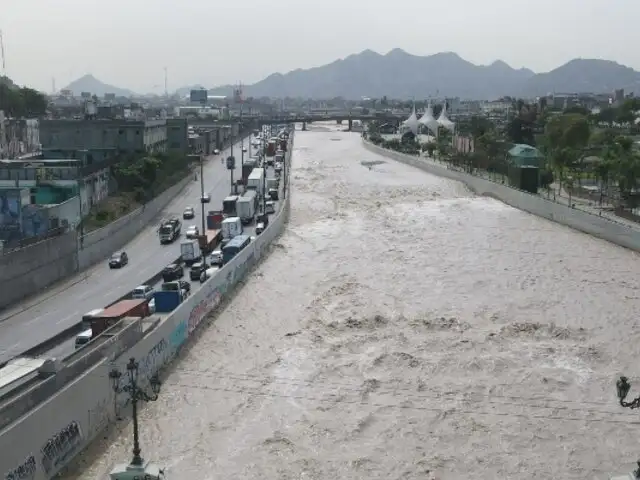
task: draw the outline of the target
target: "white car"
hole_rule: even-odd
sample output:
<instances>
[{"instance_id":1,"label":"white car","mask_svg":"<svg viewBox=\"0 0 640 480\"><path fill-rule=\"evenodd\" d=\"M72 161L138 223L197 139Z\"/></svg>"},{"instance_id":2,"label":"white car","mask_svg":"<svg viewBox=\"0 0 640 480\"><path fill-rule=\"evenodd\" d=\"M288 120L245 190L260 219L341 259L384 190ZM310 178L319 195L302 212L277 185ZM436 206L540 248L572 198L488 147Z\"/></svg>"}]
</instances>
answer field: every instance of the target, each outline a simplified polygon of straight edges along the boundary
<instances>
[{"instance_id":1,"label":"white car","mask_svg":"<svg viewBox=\"0 0 640 480\"><path fill-rule=\"evenodd\" d=\"M193 225L190 225L186 231L186 238L188 239L192 239L196 238L199 234L199 231L197 226Z\"/></svg>"},{"instance_id":2,"label":"white car","mask_svg":"<svg viewBox=\"0 0 640 480\"><path fill-rule=\"evenodd\" d=\"M205 193L201 198L201 203L210 203L211 199L210 195L207 193Z\"/></svg>"},{"instance_id":3,"label":"white car","mask_svg":"<svg viewBox=\"0 0 640 480\"><path fill-rule=\"evenodd\" d=\"M221 266L223 262L223 255L221 250L216 250L211 253L209 257L209 261L210 265L216 265Z\"/></svg>"},{"instance_id":4,"label":"white car","mask_svg":"<svg viewBox=\"0 0 640 480\"><path fill-rule=\"evenodd\" d=\"M133 299L144 299L148 301L153 298L154 294L154 288L148 285L142 285L133 289L131 297Z\"/></svg>"},{"instance_id":5,"label":"white car","mask_svg":"<svg viewBox=\"0 0 640 480\"><path fill-rule=\"evenodd\" d=\"M243 147L242 150L242 152L246 153L247 151L247 147Z\"/></svg>"},{"instance_id":6,"label":"white car","mask_svg":"<svg viewBox=\"0 0 640 480\"><path fill-rule=\"evenodd\" d=\"M272 201L267 201L265 207L266 213L269 214L274 214L275 212L275 203Z\"/></svg>"},{"instance_id":7,"label":"white car","mask_svg":"<svg viewBox=\"0 0 640 480\"><path fill-rule=\"evenodd\" d=\"M220 150L219 149L215 149L213 153L214 155L218 155L220 154Z\"/></svg>"}]
</instances>

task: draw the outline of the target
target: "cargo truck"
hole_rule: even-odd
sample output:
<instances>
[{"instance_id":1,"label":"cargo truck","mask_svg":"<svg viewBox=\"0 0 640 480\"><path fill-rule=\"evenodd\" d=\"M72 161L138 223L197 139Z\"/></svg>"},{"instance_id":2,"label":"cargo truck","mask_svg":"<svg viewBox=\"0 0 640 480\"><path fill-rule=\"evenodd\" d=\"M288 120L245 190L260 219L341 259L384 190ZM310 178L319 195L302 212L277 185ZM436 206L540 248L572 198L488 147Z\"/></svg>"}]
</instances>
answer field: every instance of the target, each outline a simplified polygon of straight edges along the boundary
<instances>
[{"instance_id":1,"label":"cargo truck","mask_svg":"<svg viewBox=\"0 0 640 480\"><path fill-rule=\"evenodd\" d=\"M181 227L181 223L179 219L175 218L169 220L163 221L158 231L159 235L160 243L163 244L170 243L177 239L180 235Z\"/></svg>"},{"instance_id":2,"label":"cargo truck","mask_svg":"<svg viewBox=\"0 0 640 480\"><path fill-rule=\"evenodd\" d=\"M185 264L188 266L198 261L202 258L202 253L198 241L194 240L186 240L181 243L181 257Z\"/></svg>"},{"instance_id":3,"label":"cargo truck","mask_svg":"<svg viewBox=\"0 0 640 480\"><path fill-rule=\"evenodd\" d=\"M91 323L92 339L113 326L125 317L136 317L143 318L149 316L150 312L148 303L146 299L138 299L134 300L131 299L127 300L122 300L108 307L101 313L90 318Z\"/></svg>"},{"instance_id":4,"label":"cargo truck","mask_svg":"<svg viewBox=\"0 0 640 480\"><path fill-rule=\"evenodd\" d=\"M154 293L155 308L157 313L167 313L171 312L181 304L184 300L184 296L182 290L159 290Z\"/></svg>"},{"instance_id":5,"label":"cargo truck","mask_svg":"<svg viewBox=\"0 0 640 480\"><path fill-rule=\"evenodd\" d=\"M225 219L222 223L222 228L223 242L227 242L237 236L242 234L243 230L242 223L239 217L233 217Z\"/></svg>"},{"instance_id":6,"label":"cargo truck","mask_svg":"<svg viewBox=\"0 0 640 480\"><path fill-rule=\"evenodd\" d=\"M263 168L255 168L251 173L248 179L247 185L247 189L254 190L256 191L259 198L263 197L264 179L264 175L265 173Z\"/></svg>"},{"instance_id":7,"label":"cargo truck","mask_svg":"<svg viewBox=\"0 0 640 480\"><path fill-rule=\"evenodd\" d=\"M227 197L223 201L223 214L227 217L236 217L236 203L239 197L236 195L232 195Z\"/></svg>"},{"instance_id":8,"label":"cargo truck","mask_svg":"<svg viewBox=\"0 0 640 480\"><path fill-rule=\"evenodd\" d=\"M270 140L267 144L266 151L266 156L274 156L276 152L277 146L276 141L274 140Z\"/></svg>"},{"instance_id":9,"label":"cargo truck","mask_svg":"<svg viewBox=\"0 0 640 480\"><path fill-rule=\"evenodd\" d=\"M222 239L222 233L221 229L208 229L199 238L199 243L200 249L204 255L208 254L215 250L215 249Z\"/></svg>"},{"instance_id":10,"label":"cargo truck","mask_svg":"<svg viewBox=\"0 0 640 480\"><path fill-rule=\"evenodd\" d=\"M254 199L258 197L254 195L253 197L246 197L244 196L239 198L237 204L237 213L243 225L247 225L252 223L254 219L256 211L256 203Z\"/></svg>"},{"instance_id":11,"label":"cargo truck","mask_svg":"<svg viewBox=\"0 0 640 480\"><path fill-rule=\"evenodd\" d=\"M257 159L253 158L248 158L250 159L245 160L243 164L242 165L242 185L246 185L250 174L251 174L252 170L258 166L258 162Z\"/></svg>"}]
</instances>

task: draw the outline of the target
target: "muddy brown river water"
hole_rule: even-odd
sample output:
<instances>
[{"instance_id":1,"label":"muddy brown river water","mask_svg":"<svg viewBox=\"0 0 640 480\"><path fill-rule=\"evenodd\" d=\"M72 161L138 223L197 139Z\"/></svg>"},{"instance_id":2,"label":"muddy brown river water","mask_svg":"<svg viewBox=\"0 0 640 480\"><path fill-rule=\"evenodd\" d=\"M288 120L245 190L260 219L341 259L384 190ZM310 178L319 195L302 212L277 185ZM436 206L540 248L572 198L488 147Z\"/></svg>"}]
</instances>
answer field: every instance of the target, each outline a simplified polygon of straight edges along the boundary
<instances>
[{"instance_id":1,"label":"muddy brown river water","mask_svg":"<svg viewBox=\"0 0 640 480\"><path fill-rule=\"evenodd\" d=\"M455 479L589 479L634 460L640 453L638 414L617 406L614 386L617 374L640 377L639 350L640 260L634 253L519 211L494 200L475 196L459 183L429 175L364 151L358 134L341 133L317 126L317 131L297 132L292 173L292 211L288 229L222 312L172 368L158 401L143 407L141 429L143 455L167 467L168 479L220 480ZM63 476L67 479L103 479L114 463L130 459L131 425L125 422L83 454Z\"/></svg>"}]
</instances>

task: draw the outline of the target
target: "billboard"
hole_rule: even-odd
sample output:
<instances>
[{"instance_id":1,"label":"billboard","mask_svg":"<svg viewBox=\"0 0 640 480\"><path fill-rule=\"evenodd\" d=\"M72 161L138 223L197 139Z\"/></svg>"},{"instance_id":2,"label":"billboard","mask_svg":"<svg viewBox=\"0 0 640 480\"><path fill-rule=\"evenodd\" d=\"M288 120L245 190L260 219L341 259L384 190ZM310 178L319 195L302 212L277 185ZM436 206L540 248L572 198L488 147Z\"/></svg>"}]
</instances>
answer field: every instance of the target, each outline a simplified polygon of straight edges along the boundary
<instances>
[{"instance_id":1,"label":"billboard","mask_svg":"<svg viewBox=\"0 0 640 480\"><path fill-rule=\"evenodd\" d=\"M190 90L190 101L193 103L207 104L208 91L205 89L198 89L194 90Z\"/></svg>"}]
</instances>

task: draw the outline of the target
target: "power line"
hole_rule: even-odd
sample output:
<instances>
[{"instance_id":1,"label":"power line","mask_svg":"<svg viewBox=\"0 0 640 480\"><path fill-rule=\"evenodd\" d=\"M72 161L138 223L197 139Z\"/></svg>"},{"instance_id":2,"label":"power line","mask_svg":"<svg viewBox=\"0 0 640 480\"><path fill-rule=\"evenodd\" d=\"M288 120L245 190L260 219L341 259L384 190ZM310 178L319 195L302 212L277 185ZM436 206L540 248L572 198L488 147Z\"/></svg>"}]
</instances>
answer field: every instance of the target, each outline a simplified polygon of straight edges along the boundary
<instances>
[{"instance_id":1,"label":"power line","mask_svg":"<svg viewBox=\"0 0 640 480\"><path fill-rule=\"evenodd\" d=\"M404 410L416 410L448 415L449 414L479 415L531 419L537 419L559 421L575 421L587 423L599 423L631 425L640 425L640 421L631 421L627 419L583 418L568 417L559 415L547 414L503 412L495 411L490 412L477 410L469 410L461 409L455 406L438 408L424 405L419 406L403 404L389 404L373 402L365 399L347 399L342 396L335 396L331 398L297 394L282 394L237 388L196 385L191 385L177 382L167 384L183 388L197 390L208 390L275 398L303 400L311 400L321 402L329 402L344 404L363 405L380 408L392 408ZM532 407L527 405L512 405L516 406ZM610 412L601 412L610 416Z\"/></svg>"}]
</instances>

